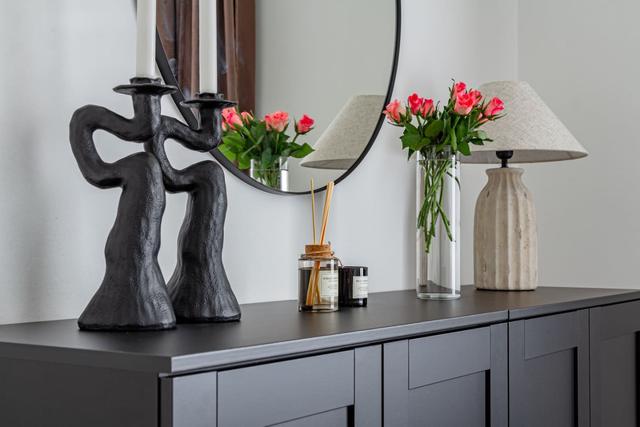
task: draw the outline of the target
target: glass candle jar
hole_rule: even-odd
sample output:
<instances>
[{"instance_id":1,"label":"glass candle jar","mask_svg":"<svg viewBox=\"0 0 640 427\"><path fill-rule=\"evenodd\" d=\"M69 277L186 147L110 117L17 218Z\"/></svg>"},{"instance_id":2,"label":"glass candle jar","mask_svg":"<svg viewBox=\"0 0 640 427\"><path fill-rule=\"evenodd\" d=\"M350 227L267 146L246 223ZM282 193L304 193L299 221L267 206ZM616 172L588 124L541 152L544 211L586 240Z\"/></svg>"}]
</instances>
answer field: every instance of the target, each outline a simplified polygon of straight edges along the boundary
<instances>
[{"instance_id":1,"label":"glass candle jar","mask_svg":"<svg viewBox=\"0 0 640 427\"><path fill-rule=\"evenodd\" d=\"M339 277L339 304L342 306L359 307L363 307L367 306L368 294L368 268L363 266L344 266L340 268Z\"/></svg>"},{"instance_id":2,"label":"glass candle jar","mask_svg":"<svg viewBox=\"0 0 640 427\"><path fill-rule=\"evenodd\" d=\"M301 255L298 262L299 279L298 311L325 312L330 312L337 311L339 307L338 303L339 295L339 270L340 262L338 258L334 256L331 250L331 245L305 245L305 253Z\"/></svg>"}]
</instances>

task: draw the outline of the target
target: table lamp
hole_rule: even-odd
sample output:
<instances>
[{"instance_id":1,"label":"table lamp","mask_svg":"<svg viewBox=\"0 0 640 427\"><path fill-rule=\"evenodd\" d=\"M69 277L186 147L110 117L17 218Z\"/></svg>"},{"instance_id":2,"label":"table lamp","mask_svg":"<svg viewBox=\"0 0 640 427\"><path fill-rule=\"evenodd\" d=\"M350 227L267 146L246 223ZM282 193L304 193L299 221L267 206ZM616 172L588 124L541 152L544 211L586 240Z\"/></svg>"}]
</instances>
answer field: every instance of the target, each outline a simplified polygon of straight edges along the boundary
<instances>
[{"instance_id":1,"label":"table lamp","mask_svg":"<svg viewBox=\"0 0 640 427\"><path fill-rule=\"evenodd\" d=\"M498 97L504 101L506 115L499 120L484 124L483 129L493 141L481 146L473 146L471 156L462 156L461 161L467 163L499 163L502 167L487 170L488 182L480 194L476 203L474 223L474 279L476 288L498 290L534 290L537 286L538 276L536 216L531 194L522 181L523 169L509 167L509 162L518 163L546 162L582 158L589 154L526 82L510 81L484 83L479 89L487 99Z\"/></svg>"},{"instance_id":2,"label":"table lamp","mask_svg":"<svg viewBox=\"0 0 640 427\"><path fill-rule=\"evenodd\" d=\"M358 160L369 143L372 135L380 119L381 112L384 107L385 96L380 95L357 95L350 98L319 138L314 145L314 152L305 157L300 165L308 168L347 170Z\"/></svg>"}]
</instances>

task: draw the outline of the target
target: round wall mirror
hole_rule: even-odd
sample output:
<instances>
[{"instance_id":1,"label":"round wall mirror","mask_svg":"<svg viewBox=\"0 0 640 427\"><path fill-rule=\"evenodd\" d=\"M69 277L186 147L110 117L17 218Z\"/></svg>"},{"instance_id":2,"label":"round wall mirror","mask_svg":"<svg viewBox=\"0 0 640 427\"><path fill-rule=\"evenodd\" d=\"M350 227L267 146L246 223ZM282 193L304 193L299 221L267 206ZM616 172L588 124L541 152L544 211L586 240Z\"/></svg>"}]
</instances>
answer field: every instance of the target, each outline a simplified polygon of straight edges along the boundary
<instances>
[{"instance_id":1,"label":"round wall mirror","mask_svg":"<svg viewBox=\"0 0 640 427\"><path fill-rule=\"evenodd\" d=\"M245 182L269 193L308 194L312 178L318 190L331 181L339 182L358 166L375 139L383 120L382 111L391 96L397 64L400 33L400 0L217 0L217 91L239 104L236 109L225 111L224 141L211 154L226 168ZM197 94L200 80L198 58L198 0L158 0L158 44L157 61L165 82L181 88L173 97L187 123L195 127L198 121L190 109L181 107L179 103Z\"/></svg>"}]
</instances>

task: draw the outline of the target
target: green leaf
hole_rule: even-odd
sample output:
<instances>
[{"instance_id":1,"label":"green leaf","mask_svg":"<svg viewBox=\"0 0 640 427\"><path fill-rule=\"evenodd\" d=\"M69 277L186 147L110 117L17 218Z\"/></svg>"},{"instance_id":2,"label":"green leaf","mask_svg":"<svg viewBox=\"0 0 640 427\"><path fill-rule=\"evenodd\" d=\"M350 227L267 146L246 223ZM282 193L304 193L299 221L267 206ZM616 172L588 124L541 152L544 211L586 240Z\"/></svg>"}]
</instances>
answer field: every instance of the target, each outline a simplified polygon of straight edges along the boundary
<instances>
[{"instance_id":1,"label":"green leaf","mask_svg":"<svg viewBox=\"0 0 640 427\"><path fill-rule=\"evenodd\" d=\"M264 122L257 124L250 129L250 133L253 139L256 141L260 140L264 138L267 132L266 131L266 126Z\"/></svg>"},{"instance_id":2,"label":"green leaf","mask_svg":"<svg viewBox=\"0 0 640 427\"><path fill-rule=\"evenodd\" d=\"M463 154L463 155L468 156L471 154L471 151L468 143L466 142L461 142L458 146L458 151Z\"/></svg>"},{"instance_id":3,"label":"green leaf","mask_svg":"<svg viewBox=\"0 0 640 427\"><path fill-rule=\"evenodd\" d=\"M218 146L218 150L231 162L235 162L237 158L237 154L231 151L228 146L222 144Z\"/></svg>"},{"instance_id":4,"label":"green leaf","mask_svg":"<svg viewBox=\"0 0 640 427\"><path fill-rule=\"evenodd\" d=\"M237 153L245 150L246 142L244 139L239 133L235 132L231 132L223 136L222 143L221 145L225 146L227 150Z\"/></svg>"},{"instance_id":5,"label":"green leaf","mask_svg":"<svg viewBox=\"0 0 640 427\"><path fill-rule=\"evenodd\" d=\"M282 150L278 153L277 154L278 157L290 157L292 152L292 148L290 147Z\"/></svg>"},{"instance_id":6,"label":"green leaf","mask_svg":"<svg viewBox=\"0 0 640 427\"><path fill-rule=\"evenodd\" d=\"M455 132L451 132L449 135L449 142L451 146L453 152L457 151L457 138Z\"/></svg>"},{"instance_id":7,"label":"green leaf","mask_svg":"<svg viewBox=\"0 0 640 427\"><path fill-rule=\"evenodd\" d=\"M271 164L273 161L273 159L271 147L268 147L262 152L260 161L264 164Z\"/></svg>"},{"instance_id":8,"label":"green leaf","mask_svg":"<svg viewBox=\"0 0 640 427\"><path fill-rule=\"evenodd\" d=\"M420 140L416 146L415 148L417 152L418 151L419 151L426 147L430 145L432 141L428 138L425 137L425 138L420 139Z\"/></svg>"},{"instance_id":9,"label":"green leaf","mask_svg":"<svg viewBox=\"0 0 640 427\"><path fill-rule=\"evenodd\" d=\"M406 123L405 126L405 133L408 134L419 134L419 131L417 127L410 123Z\"/></svg>"},{"instance_id":10,"label":"green leaf","mask_svg":"<svg viewBox=\"0 0 640 427\"><path fill-rule=\"evenodd\" d=\"M303 158L310 154L310 153L314 151L314 150L309 144L305 143L296 150L291 152L291 157L298 158Z\"/></svg>"},{"instance_id":11,"label":"green leaf","mask_svg":"<svg viewBox=\"0 0 640 427\"><path fill-rule=\"evenodd\" d=\"M424 131L424 133L425 137L432 138L436 137L439 133L441 133L444 127L445 123L441 120L434 120L429 123L426 127Z\"/></svg>"},{"instance_id":12,"label":"green leaf","mask_svg":"<svg viewBox=\"0 0 640 427\"><path fill-rule=\"evenodd\" d=\"M238 168L241 170L245 170L250 168L250 158L246 153L242 153L238 156L237 160L238 164Z\"/></svg>"},{"instance_id":13,"label":"green leaf","mask_svg":"<svg viewBox=\"0 0 640 427\"><path fill-rule=\"evenodd\" d=\"M458 141L462 142L466 137L468 132L467 121L463 119L456 127L456 134Z\"/></svg>"},{"instance_id":14,"label":"green leaf","mask_svg":"<svg viewBox=\"0 0 640 427\"><path fill-rule=\"evenodd\" d=\"M421 138L419 134L409 133L404 133L400 138L402 142L402 148L405 149L409 149L416 150L419 148L417 148L421 140Z\"/></svg>"}]
</instances>

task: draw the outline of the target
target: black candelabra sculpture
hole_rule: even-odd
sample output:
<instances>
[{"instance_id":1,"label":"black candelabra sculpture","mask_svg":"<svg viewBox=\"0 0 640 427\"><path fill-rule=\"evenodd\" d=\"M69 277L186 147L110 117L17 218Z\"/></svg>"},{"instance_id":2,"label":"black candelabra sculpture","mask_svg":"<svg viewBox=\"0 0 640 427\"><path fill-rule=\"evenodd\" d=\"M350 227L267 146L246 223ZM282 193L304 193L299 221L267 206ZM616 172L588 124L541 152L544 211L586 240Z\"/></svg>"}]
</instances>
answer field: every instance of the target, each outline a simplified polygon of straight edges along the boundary
<instances>
[{"instance_id":1,"label":"black candelabra sculpture","mask_svg":"<svg viewBox=\"0 0 640 427\"><path fill-rule=\"evenodd\" d=\"M221 142L221 109L234 104L215 94L203 94L187 103L200 111L200 126L195 130L175 119L161 115L160 97L177 89L172 86L163 85L159 79L133 78L130 84L116 87L115 92L132 95L135 115L129 120L101 106L89 105L76 110L70 122L70 139L72 150L83 175L88 182L99 188L122 188L116 219L105 246L106 272L101 285L78 320L79 328L87 330L153 330L174 328L177 314L180 321L226 321L240 319L239 306L229 284L222 262L223 230L226 212L226 189L222 167L211 161L202 162L180 171L171 167L164 150L164 140L172 138L188 148L208 152ZM186 216L179 237L178 265L170 281L169 293L157 260L160 243L160 229L166 202L165 188L172 192L188 192L189 198ZM113 163L103 162L96 150L92 134L97 130L104 130L126 141L143 143L146 151L133 154Z\"/></svg>"}]
</instances>

